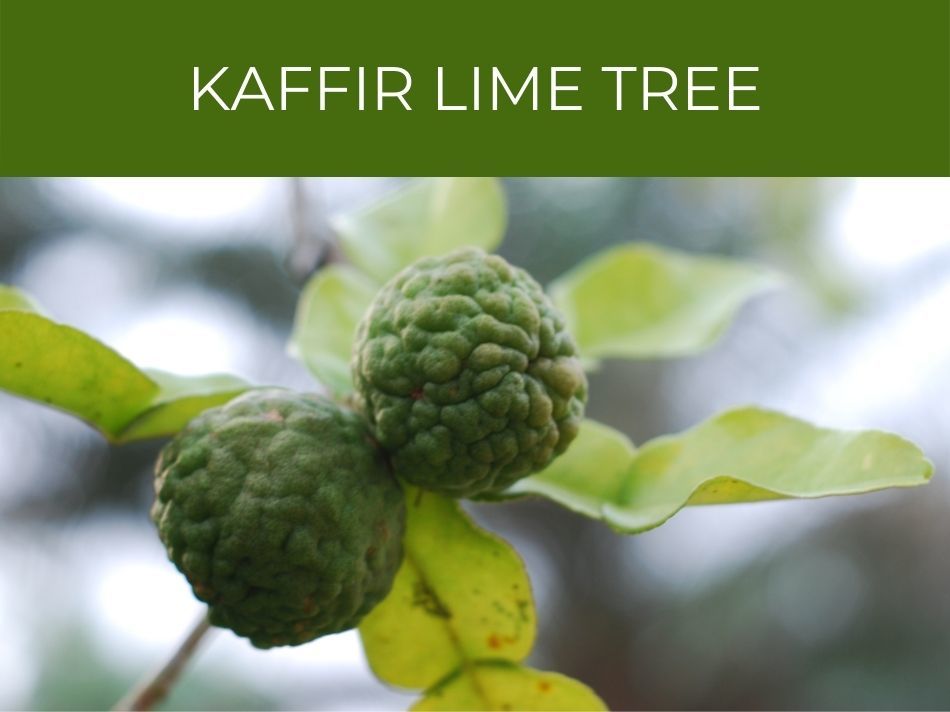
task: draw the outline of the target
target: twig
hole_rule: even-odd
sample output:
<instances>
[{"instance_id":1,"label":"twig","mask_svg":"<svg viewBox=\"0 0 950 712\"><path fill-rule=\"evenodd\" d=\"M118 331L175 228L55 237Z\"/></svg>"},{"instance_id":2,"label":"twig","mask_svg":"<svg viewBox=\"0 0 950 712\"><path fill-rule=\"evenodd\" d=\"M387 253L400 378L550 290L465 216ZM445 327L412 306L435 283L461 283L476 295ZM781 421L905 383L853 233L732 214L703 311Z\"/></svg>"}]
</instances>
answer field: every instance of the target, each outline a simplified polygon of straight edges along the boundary
<instances>
[{"instance_id":1,"label":"twig","mask_svg":"<svg viewBox=\"0 0 950 712\"><path fill-rule=\"evenodd\" d=\"M307 187L302 177L289 178L290 224L293 240L293 245L286 259L286 265L292 276L302 283L316 270L328 264L339 261L341 257L336 243L334 232L329 222L323 201L307 192Z\"/></svg>"},{"instance_id":2,"label":"twig","mask_svg":"<svg viewBox=\"0 0 950 712\"><path fill-rule=\"evenodd\" d=\"M155 674L145 679L138 684L114 706L112 710L121 712L150 710L164 699L168 694L209 629L210 625L207 615L203 615L193 629L165 665Z\"/></svg>"}]
</instances>

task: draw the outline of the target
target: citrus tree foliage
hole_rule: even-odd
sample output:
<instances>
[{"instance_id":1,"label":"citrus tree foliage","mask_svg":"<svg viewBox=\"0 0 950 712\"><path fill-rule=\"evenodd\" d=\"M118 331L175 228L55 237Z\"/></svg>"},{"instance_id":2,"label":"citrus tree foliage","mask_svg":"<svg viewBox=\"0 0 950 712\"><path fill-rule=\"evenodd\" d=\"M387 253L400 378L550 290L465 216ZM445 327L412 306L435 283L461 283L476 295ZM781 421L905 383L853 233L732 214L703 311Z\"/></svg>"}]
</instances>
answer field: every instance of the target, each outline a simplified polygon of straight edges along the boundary
<instances>
[{"instance_id":1,"label":"citrus tree foliage","mask_svg":"<svg viewBox=\"0 0 950 712\"><path fill-rule=\"evenodd\" d=\"M932 466L913 444L896 435L878 431L851 432L820 428L785 414L748 406L722 413L681 434L659 437L635 449L625 435L593 420L586 420L573 447L541 473L517 482L507 493L542 495L588 517L599 519L624 533L639 533L659 526L684 506L854 494L890 487L908 487L923 484L932 476Z\"/></svg>"},{"instance_id":2,"label":"citrus tree foliage","mask_svg":"<svg viewBox=\"0 0 950 712\"><path fill-rule=\"evenodd\" d=\"M638 447L620 432L591 420L583 421L577 441L548 467L492 497L542 496L627 534L658 527L684 506L850 494L923 484L932 476L932 466L915 445L895 435L876 431L853 432L825 429L774 411L745 406L717 415L685 432L657 438ZM523 666L535 639L536 621L530 586L520 559L506 543L474 525L455 500L408 487L405 556L391 592L364 620L359 629L372 670L383 682L422 693L414 708L432 710L495 709L554 710L603 709L603 703L585 685L560 675ZM493 251L505 233L505 195L496 179L421 179L371 205L332 218L348 263L331 265L316 273L302 292L289 347L327 391L344 401L352 398L350 366L355 327L383 282L420 257L443 254L465 245ZM635 243L614 247L588 259L547 286L547 294L563 314L587 369L606 358L641 359L689 355L712 345L745 301L780 282L771 271L755 265ZM183 377L139 368L98 340L43 313L32 298L14 288L0 285L0 388L75 414L115 443L174 434L199 412L230 400L251 386L232 376Z\"/></svg>"},{"instance_id":3,"label":"citrus tree foliage","mask_svg":"<svg viewBox=\"0 0 950 712\"><path fill-rule=\"evenodd\" d=\"M454 500L423 490L407 489L407 529L404 541L404 561L389 596L365 618L359 629L371 668L380 679L394 686L425 691L413 709L438 710L484 709L489 710L551 710L604 709L602 701L585 685L557 674L538 671L521 665L533 646L536 630L535 610L529 582L521 560L507 543L475 526Z\"/></svg>"},{"instance_id":4,"label":"citrus tree foliage","mask_svg":"<svg viewBox=\"0 0 950 712\"><path fill-rule=\"evenodd\" d=\"M248 388L248 384L235 376L220 374L197 377L185 377L137 367L100 341L72 327L58 323L40 312L34 300L20 291L8 286L0 288L0 388L55 407L82 418L116 443L174 434L201 411L229 400Z\"/></svg>"},{"instance_id":5,"label":"citrus tree foliage","mask_svg":"<svg viewBox=\"0 0 950 712\"><path fill-rule=\"evenodd\" d=\"M295 319L293 334L288 348L291 354L303 361L317 380L335 394L345 394L352 390L350 367L350 356L356 325L371 302L378 287L372 279L349 265L331 265L316 274L306 286L301 296Z\"/></svg>"},{"instance_id":6,"label":"citrus tree foliage","mask_svg":"<svg viewBox=\"0 0 950 712\"><path fill-rule=\"evenodd\" d=\"M516 483L503 497L540 495L625 533L638 533L660 525L685 506L850 494L926 483L933 467L915 445L897 436L877 431L851 432L824 429L777 412L749 407L722 413L684 433L658 438L636 448L623 433L587 419L576 442L544 471ZM389 684L426 691L417 709L585 709L597 706L588 689L565 678L526 669L519 664L529 646L524 628L512 633L512 601L495 600L518 575L508 552L491 569L494 586L487 586L479 562L501 543L475 530L453 504L428 493L411 504L406 558L392 593L360 627L373 672ZM781 283L776 273L756 265L715 257L693 255L634 242L598 253L548 285L548 292L565 317L586 365L593 369L602 358L644 359L690 355L713 345L746 300ZM353 388L348 369L356 327L380 283L421 256L455 249L463 232L469 243L490 250L498 245L504 230L487 227L499 212L498 192L486 188L484 179L442 184L443 195L466 196L465 218L442 230L438 181L421 181L375 206L338 221L349 256L358 268L334 266L316 275L302 296L291 347L336 393L349 394ZM465 613L477 610L494 600L498 615L473 628ZM485 650L486 644L507 639L491 630L507 622L512 647ZM414 243L406 235L414 224L426 238ZM432 580L427 571L453 573L447 581ZM471 600L464 593L475 589L483 593ZM365 255L353 255L363 243ZM545 699L542 690L558 694Z\"/></svg>"},{"instance_id":7,"label":"citrus tree foliage","mask_svg":"<svg viewBox=\"0 0 950 712\"><path fill-rule=\"evenodd\" d=\"M407 265L421 257L439 255L460 247L471 246L490 251L502 240L506 222L504 193L497 180L489 178L434 178L413 182L380 201L357 211L336 216L333 222L345 254L355 266L378 282L383 282Z\"/></svg>"},{"instance_id":8,"label":"citrus tree foliage","mask_svg":"<svg viewBox=\"0 0 950 712\"><path fill-rule=\"evenodd\" d=\"M694 256L660 249L651 245L634 243L608 250L586 261L549 285L549 293L564 315L580 349L590 361L601 358L652 358L688 355L709 347L725 329L742 303L756 294L775 286L779 280L774 273L760 267L722 258Z\"/></svg>"}]
</instances>

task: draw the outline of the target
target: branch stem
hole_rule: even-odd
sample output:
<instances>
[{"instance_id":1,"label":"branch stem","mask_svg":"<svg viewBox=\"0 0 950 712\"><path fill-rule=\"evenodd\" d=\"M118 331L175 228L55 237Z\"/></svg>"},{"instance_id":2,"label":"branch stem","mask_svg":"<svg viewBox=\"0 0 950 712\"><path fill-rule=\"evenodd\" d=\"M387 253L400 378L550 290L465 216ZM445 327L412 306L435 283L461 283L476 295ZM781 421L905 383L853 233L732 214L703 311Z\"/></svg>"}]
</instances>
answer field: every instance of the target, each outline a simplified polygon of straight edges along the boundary
<instances>
[{"instance_id":1,"label":"branch stem","mask_svg":"<svg viewBox=\"0 0 950 712\"><path fill-rule=\"evenodd\" d=\"M150 710L165 698L180 676L185 666L194 654L210 627L209 619L205 613L200 619L172 656L160 670L140 682L112 708L116 712L124 712Z\"/></svg>"},{"instance_id":2,"label":"branch stem","mask_svg":"<svg viewBox=\"0 0 950 712\"><path fill-rule=\"evenodd\" d=\"M326 207L319 193L308 191L306 182L301 177L290 178L290 225L293 243L286 260L287 267L292 277L302 282L308 278L317 270L329 264L341 261L342 256L336 243L336 237L327 215Z\"/></svg>"}]
</instances>

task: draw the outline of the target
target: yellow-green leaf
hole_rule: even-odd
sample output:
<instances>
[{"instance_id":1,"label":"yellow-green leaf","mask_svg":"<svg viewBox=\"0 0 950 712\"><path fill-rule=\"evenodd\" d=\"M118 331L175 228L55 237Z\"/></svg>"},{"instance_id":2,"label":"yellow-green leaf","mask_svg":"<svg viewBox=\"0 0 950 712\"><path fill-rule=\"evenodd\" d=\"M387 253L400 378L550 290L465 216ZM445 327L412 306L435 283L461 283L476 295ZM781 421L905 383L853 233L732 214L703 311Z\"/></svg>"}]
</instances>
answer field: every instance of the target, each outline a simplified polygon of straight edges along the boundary
<instances>
[{"instance_id":1,"label":"yellow-green leaf","mask_svg":"<svg viewBox=\"0 0 950 712\"><path fill-rule=\"evenodd\" d=\"M34 312L7 309L0 311L0 388L72 413L93 425L112 438L153 399L159 389L158 385L118 353L81 331L52 321Z\"/></svg>"},{"instance_id":2,"label":"yellow-green leaf","mask_svg":"<svg viewBox=\"0 0 950 712\"><path fill-rule=\"evenodd\" d=\"M607 709L603 701L586 685L561 674L541 671L509 663L485 662L477 665L469 674L456 674L426 693L424 697L413 706L412 710L443 711L517 710L524 711L554 711L575 712Z\"/></svg>"},{"instance_id":3,"label":"yellow-green leaf","mask_svg":"<svg viewBox=\"0 0 950 712\"><path fill-rule=\"evenodd\" d=\"M405 559L389 596L366 617L359 628L370 667L381 680L397 686L425 690L457 669L469 670L476 660L488 658L518 662L524 659L533 645L536 621L530 586L521 559L503 540L476 527L461 510L457 502L428 492L410 490L407 494L408 526L405 538Z\"/></svg>"},{"instance_id":4,"label":"yellow-green leaf","mask_svg":"<svg viewBox=\"0 0 950 712\"><path fill-rule=\"evenodd\" d=\"M146 373L160 386L160 390L149 407L127 424L115 438L119 443L170 435L178 432L190 420L206 409L220 405L248 390L251 386L244 380L230 374L212 374L203 376L187 377L149 369Z\"/></svg>"},{"instance_id":5,"label":"yellow-green leaf","mask_svg":"<svg viewBox=\"0 0 950 712\"><path fill-rule=\"evenodd\" d=\"M506 224L506 208L503 190L499 182L492 178L428 178L417 180L364 209L334 217L333 224L339 235L343 251L353 264L378 281L383 282L407 265L421 257L441 254L463 246L475 246L491 252L502 239Z\"/></svg>"},{"instance_id":6,"label":"yellow-green leaf","mask_svg":"<svg viewBox=\"0 0 950 712\"><path fill-rule=\"evenodd\" d=\"M576 512L592 518L603 518L604 503L617 501L622 493L634 456L635 448L625 435L596 421L585 419L577 436L565 453L558 457L540 473L520 481L508 490L504 495L523 494L542 495Z\"/></svg>"},{"instance_id":7,"label":"yellow-green leaf","mask_svg":"<svg viewBox=\"0 0 950 712\"><path fill-rule=\"evenodd\" d=\"M782 498L810 498L861 493L892 487L907 487L925 484L933 474L932 464L915 445L896 435L879 431L844 431L821 428L783 414L751 406L725 412L683 433L654 439L635 451L622 435L600 424L585 423L577 442L546 470L514 485L509 494L540 494L578 512L601 519L621 531L636 533L659 526L686 505L744 502ZM629 458L624 467L622 453L625 447Z\"/></svg>"},{"instance_id":8,"label":"yellow-green leaf","mask_svg":"<svg viewBox=\"0 0 950 712\"><path fill-rule=\"evenodd\" d=\"M34 301L19 289L0 285L0 389L56 407L85 420L114 442L125 442L174 433L201 410L227 401L250 386L233 376L183 377L156 371L143 372L111 348L78 329L58 323L39 313Z\"/></svg>"},{"instance_id":9,"label":"yellow-green leaf","mask_svg":"<svg viewBox=\"0 0 950 712\"><path fill-rule=\"evenodd\" d=\"M299 299L292 338L289 347L291 354L303 361L315 378L335 394L345 394L351 391L350 357L357 324L372 300L377 287L370 279L351 267L340 265L332 265L316 274L307 284Z\"/></svg>"},{"instance_id":10,"label":"yellow-green leaf","mask_svg":"<svg viewBox=\"0 0 950 712\"><path fill-rule=\"evenodd\" d=\"M585 359L593 363L599 358L656 358L692 354L710 346L724 330L741 304L752 296L777 284L778 277L768 269L723 258L691 255L646 244L627 244L596 255L557 279L549 287L550 296L563 313Z\"/></svg>"},{"instance_id":11,"label":"yellow-green leaf","mask_svg":"<svg viewBox=\"0 0 950 712\"><path fill-rule=\"evenodd\" d=\"M4 285L0 285L0 310L12 309L24 311L32 311L39 312L40 310L36 302L31 296L20 290L10 286Z\"/></svg>"}]
</instances>

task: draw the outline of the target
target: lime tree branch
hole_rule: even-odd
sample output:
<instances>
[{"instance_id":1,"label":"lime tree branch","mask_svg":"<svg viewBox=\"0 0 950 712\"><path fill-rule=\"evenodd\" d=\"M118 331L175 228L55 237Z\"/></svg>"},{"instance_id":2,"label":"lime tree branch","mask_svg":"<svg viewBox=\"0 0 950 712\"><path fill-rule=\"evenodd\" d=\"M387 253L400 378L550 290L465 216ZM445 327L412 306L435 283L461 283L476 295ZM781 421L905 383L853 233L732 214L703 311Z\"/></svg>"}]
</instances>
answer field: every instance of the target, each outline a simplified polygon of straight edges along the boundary
<instances>
[{"instance_id":1,"label":"lime tree branch","mask_svg":"<svg viewBox=\"0 0 950 712\"><path fill-rule=\"evenodd\" d=\"M185 666L194 654L210 627L207 615L203 615L192 630L164 666L153 675L142 681L115 705L113 709L117 711L150 710L163 701L179 678Z\"/></svg>"}]
</instances>

